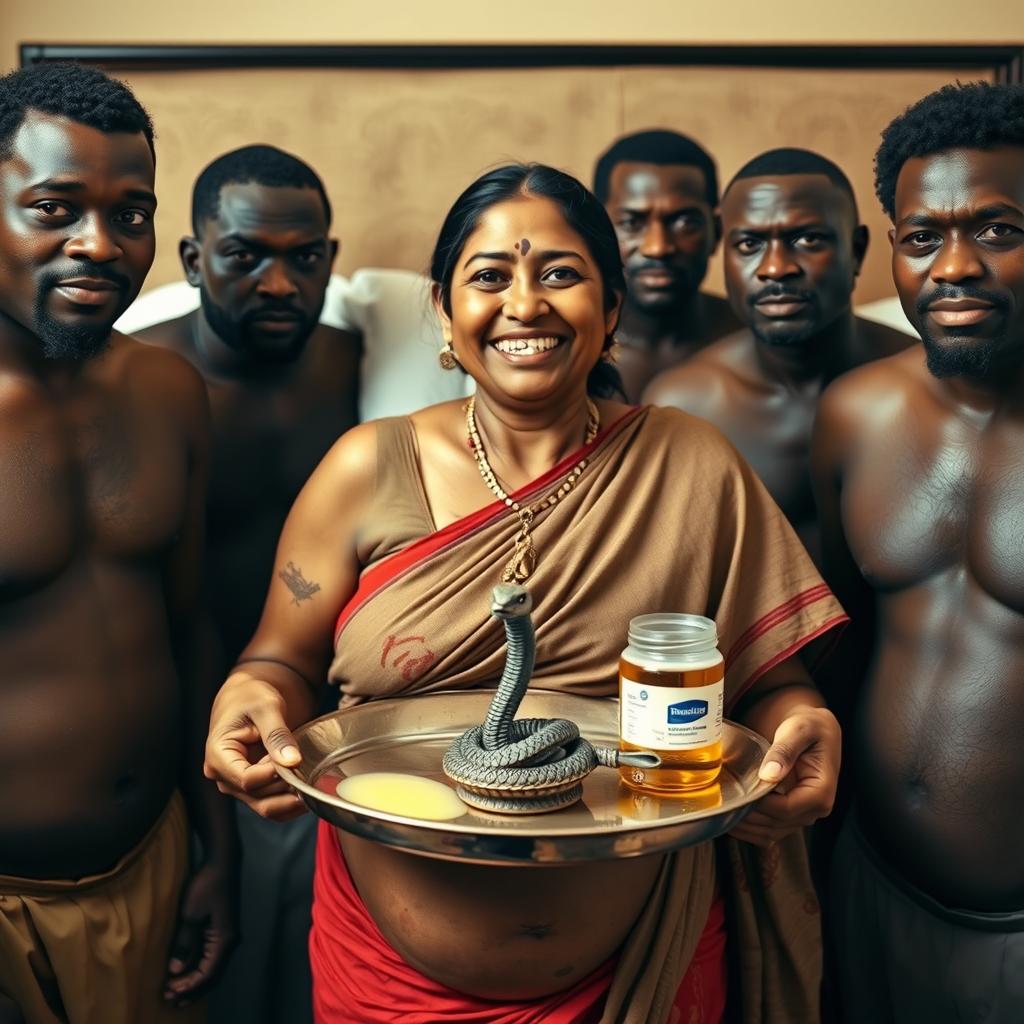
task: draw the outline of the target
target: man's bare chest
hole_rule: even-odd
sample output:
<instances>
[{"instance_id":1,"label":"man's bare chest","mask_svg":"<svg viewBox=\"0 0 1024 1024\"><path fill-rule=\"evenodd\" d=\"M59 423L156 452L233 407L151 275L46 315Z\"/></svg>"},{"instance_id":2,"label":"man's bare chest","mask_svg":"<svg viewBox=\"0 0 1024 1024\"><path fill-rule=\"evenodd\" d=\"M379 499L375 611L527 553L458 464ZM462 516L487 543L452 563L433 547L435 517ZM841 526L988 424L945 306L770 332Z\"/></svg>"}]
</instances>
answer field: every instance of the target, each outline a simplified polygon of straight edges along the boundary
<instances>
[{"instance_id":1,"label":"man's bare chest","mask_svg":"<svg viewBox=\"0 0 1024 1024\"><path fill-rule=\"evenodd\" d=\"M289 507L322 458L338 438L353 422L354 410L347 408L342 396L317 390L272 392L248 391L239 386L211 390L213 445L210 490L210 504L214 517L231 516L246 506L249 514L256 514L251 503L262 502Z\"/></svg>"},{"instance_id":2,"label":"man's bare chest","mask_svg":"<svg viewBox=\"0 0 1024 1024\"><path fill-rule=\"evenodd\" d=\"M158 556L175 538L184 516L189 476L189 456L184 438L154 413L146 415L114 400L79 407L39 406L13 418L0 409L0 533L0 596L26 594L58 577L75 559L88 555L116 561L139 561Z\"/></svg>"},{"instance_id":3,"label":"man's bare chest","mask_svg":"<svg viewBox=\"0 0 1024 1024\"><path fill-rule=\"evenodd\" d=\"M814 518L814 506L810 477L810 452L815 406L813 402L748 401L735 400L730 411L724 411L716 424L737 448L767 488L773 499L792 522L797 523Z\"/></svg>"},{"instance_id":4,"label":"man's bare chest","mask_svg":"<svg viewBox=\"0 0 1024 1024\"><path fill-rule=\"evenodd\" d=\"M996 601L1024 615L1024 438L1012 429L993 429L969 435L954 430L934 444L896 432L879 438L859 454L845 476L842 495L843 523L850 549L866 578L878 589L893 591L931 582L942 575L965 573Z\"/></svg>"}]
</instances>

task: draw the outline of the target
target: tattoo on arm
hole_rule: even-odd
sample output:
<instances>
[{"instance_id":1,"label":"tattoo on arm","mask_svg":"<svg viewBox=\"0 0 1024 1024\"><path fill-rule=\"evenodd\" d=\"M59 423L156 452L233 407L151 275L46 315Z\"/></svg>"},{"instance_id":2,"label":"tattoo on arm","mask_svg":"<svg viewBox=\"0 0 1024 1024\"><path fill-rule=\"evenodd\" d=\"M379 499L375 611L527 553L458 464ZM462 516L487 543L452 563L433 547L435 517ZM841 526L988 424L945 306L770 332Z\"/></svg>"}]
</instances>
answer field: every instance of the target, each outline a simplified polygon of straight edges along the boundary
<instances>
[{"instance_id":1,"label":"tattoo on arm","mask_svg":"<svg viewBox=\"0 0 1024 1024\"><path fill-rule=\"evenodd\" d=\"M310 599L321 589L318 583L305 579L301 571L293 562L289 561L285 569L281 570L278 574L293 595L293 604L298 605L304 600Z\"/></svg>"}]
</instances>

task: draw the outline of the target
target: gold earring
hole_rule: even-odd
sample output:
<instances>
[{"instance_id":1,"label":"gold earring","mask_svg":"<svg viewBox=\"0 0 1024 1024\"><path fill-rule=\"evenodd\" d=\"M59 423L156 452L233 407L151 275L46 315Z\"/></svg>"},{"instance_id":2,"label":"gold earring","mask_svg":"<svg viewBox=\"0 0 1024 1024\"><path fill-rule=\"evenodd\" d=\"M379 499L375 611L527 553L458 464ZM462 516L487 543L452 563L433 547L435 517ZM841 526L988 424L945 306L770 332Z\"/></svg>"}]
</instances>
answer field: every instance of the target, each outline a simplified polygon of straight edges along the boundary
<instances>
[{"instance_id":1,"label":"gold earring","mask_svg":"<svg viewBox=\"0 0 1024 1024\"><path fill-rule=\"evenodd\" d=\"M438 357L441 368L445 370L454 370L458 364L458 360L452 346L451 341L445 341L444 345L440 351Z\"/></svg>"}]
</instances>

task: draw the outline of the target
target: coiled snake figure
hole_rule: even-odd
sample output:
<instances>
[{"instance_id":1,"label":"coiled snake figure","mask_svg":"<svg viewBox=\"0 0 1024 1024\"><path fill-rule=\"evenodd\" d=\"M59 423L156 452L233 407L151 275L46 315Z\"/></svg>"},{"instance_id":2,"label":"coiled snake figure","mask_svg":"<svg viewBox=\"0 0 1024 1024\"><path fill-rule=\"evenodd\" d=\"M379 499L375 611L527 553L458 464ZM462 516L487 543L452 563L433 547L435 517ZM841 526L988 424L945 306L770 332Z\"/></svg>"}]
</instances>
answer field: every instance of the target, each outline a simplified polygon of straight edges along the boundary
<instances>
[{"instance_id":1,"label":"coiled snake figure","mask_svg":"<svg viewBox=\"0 0 1024 1024\"><path fill-rule=\"evenodd\" d=\"M613 768L625 764L654 769L661 761L655 753L623 752L610 748L596 747L582 737L576 724L564 719L514 719L532 677L536 647L531 617L532 603L529 593L522 586L500 583L492 592L491 614L504 621L507 640L506 661L502 677L483 724L469 729L453 742L443 758L443 770L455 782L458 795L471 806L487 811L515 814L543 813L569 806L582 796L582 779L599 765Z\"/></svg>"}]
</instances>

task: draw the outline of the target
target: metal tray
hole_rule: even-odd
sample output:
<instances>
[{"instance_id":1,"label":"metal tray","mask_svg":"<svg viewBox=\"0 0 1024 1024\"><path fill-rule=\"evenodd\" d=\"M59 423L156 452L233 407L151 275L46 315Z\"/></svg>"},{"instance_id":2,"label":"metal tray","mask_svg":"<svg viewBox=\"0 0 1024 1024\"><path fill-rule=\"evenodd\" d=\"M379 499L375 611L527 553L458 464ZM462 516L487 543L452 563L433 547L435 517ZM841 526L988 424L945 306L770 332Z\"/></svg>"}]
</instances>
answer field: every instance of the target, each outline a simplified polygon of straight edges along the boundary
<instances>
[{"instance_id":1,"label":"metal tray","mask_svg":"<svg viewBox=\"0 0 1024 1024\"><path fill-rule=\"evenodd\" d=\"M483 720L494 690L473 690L376 701L324 716L295 731L303 760L295 769L277 769L314 813L346 832L428 857L495 865L539 865L632 857L656 853L709 840L735 827L755 802L774 787L757 779L759 766L769 745L766 740L744 727L726 720L724 731L724 765L716 785L695 793L672 798L637 793L620 781L618 771L599 767L584 780L583 800L566 809L542 815L506 816L471 810L451 821L425 821L370 809L338 797L334 788L346 776L370 772L404 772L450 784L441 768L442 755L455 737ZM516 717L561 717L575 721L586 738L597 745L618 746L618 701L530 689Z\"/></svg>"}]
</instances>

